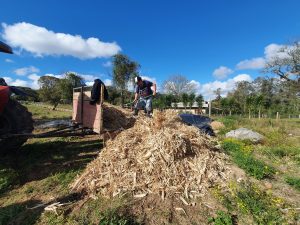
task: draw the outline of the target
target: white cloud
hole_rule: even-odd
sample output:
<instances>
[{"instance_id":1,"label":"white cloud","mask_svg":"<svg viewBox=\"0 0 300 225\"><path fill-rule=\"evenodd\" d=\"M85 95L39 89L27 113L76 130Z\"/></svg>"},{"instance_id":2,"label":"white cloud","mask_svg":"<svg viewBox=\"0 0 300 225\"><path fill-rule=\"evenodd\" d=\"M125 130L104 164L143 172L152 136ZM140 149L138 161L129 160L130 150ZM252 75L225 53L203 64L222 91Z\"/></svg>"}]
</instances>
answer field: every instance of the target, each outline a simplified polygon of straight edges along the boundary
<instances>
[{"instance_id":1,"label":"white cloud","mask_svg":"<svg viewBox=\"0 0 300 225\"><path fill-rule=\"evenodd\" d=\"M264 67L265 65L265 59L261 57L257 57L259 58L255 58L248 60L249 59L245 60L244 60L240 62L236 65L236 69L240 70L247 69L260 69Z\"/></svg>"},{"instance_id":2,"label":"white cloud","mask_svg":"<svg viewBox=\"0 0 300 225\"><path fill-rule=\"evenodd\" d=\"M13 80L12 78L8 77L3 77L7 84L11 83Z\"/></svg>"},{"instance_id":3,"label":"white cloud","mask_svg":"<svg viewBox=\"0 0 300 225\"><path fill-rule=\"evenodd\" d=\"M63 78L64 75L60 74L61 75L57 74L52 74L46 73L48 74L44 74L44 76L50 76L55 77L59 79Z\"/></svg>"},{"instance_id":4,"label":"white cloud","mask_svg":"<svg viewBox=\"0 0 300 225\"><path fill-rule=\"evenodd\" d=\"M213 75L215 78L220 79L225 79L226 77L234 72L233 70L229 68L224 66L220 66L220 67L214 70Z\"/></svg>"},{"instance_id":5,"label":"white cloud","mask_svg":"<svg viewBox=\"0 0 300 225\"><path fill-rule=\"evenodd\" d=\"M100 78L98 77L93 75L89 75L79 74L78 75L84 79L84 81L90 82L94 82L95 79Z\"/></svg>"},{"instance_id":6,"label":"white cloud","mask_svg":"<svg viewBox=\"0 0 300 225\"><path fill-rule=\"evenodd\" d=\"M156 80L156 78L154 77L145 76L141 76L141 77L143 80L147 80L153 82L153 83L157 83Z\"/></svg>"},{"instance_id":7,"label":"white cloud","mask_svg":"<svg viewBox=\"0 0 300 225\"><path fill-rule=\"evenodd\" d=\"M110 61L108 61L102 64L104 67L111 67L112 66L112 62Z\"/></svg>"},{"instance_id":8,"label":"white cloud","mask_svg":"<svg viewBox=\"0 0 300 225\"><path fill-rule=\"evenodd\" d=\"M40 87L38 83L38 81L40 77L41 76L39 76L36 74L32 74L28 75L28 80L29 78L32 82L30 83L30 87L33 89L39 89Z\"/></svg>"},{"instance_id":9,"label":"white cloud","mask_svg":"<svg viewBox=\"0 0 300 225\"><path fill-rule=\"evenodd\" d=\"M198 88L197 94L201 94L203 95L205 100L211 100L215 98L215 96L214 91L218 89L219 88L221 88L221 94L222 96L226 96L228 92L232 91L235 87L236 83L240 82L241 81L252 81L252 79L250 75L246 74L239 74L233 78L222 82L220 81L215 81L199 85L199 90Z\"/></svg>"},{"instance_id":10,"label":"white cloud","mask_svg":"<svg viewBox=\"0 0 300 225\"><path fill-rule=\"evenodd\" d=\"M29 82L24 80L18 79L15 80L10 82L8 82L8 85L12 86L16 86L29 87Z\"/></svg>"},{"instance_id":11,"label":"white cloud","mask_svg":"<svg viewBox=\"0 0 300 225\"><path fill-rule=\"evenodd\" d=\"M253 58L249 60L247 59L240 62L236 65L236 69L240 70L247 69L262 69L268 61L272 60L275 57L284 58L289 57L287 53L284 51L281 50L285 47L285 46L273 43L268 45L267 45L264 50L264 56L262 57ZM287 48L291 48L293 47L288 45Z\"/></svg>"},{"instance_id":12,"label":"white cloud","mask_svg":"<svg viewBox=\"0 0 300 225\"><path fill-rule=\"evenodd\" d=\"M14 63L14 61L10 59L5 59L5 62L10 63Z\"/></svg>"},{"instance_id":13,"label":"white cloud","mask_svg":"<svg viewBox=\"0 0 300 225\"><path fill-rule=\"evenodd\" d=\"M112 86L112 80L108 79L106 79L103 81L106 86ZM84 83L88 86L93 86L94 82L95 81L88 81L90 82L86 82Z\"/></svg>"},{"instance_id":14,"label":"white cloud","mask_svg":"<svg viewBox=\"0 0 300 225\"><path fill-rule=\"evenodd\" d=\"M252 80L251 76L247 74L240 74L236 76L231 80L234 80L236 82L246 81L251 82Z\"/></svg>"},{"instance_id":15,"label":"white cloud","mask_svg":"<svg viewBox=\"0 0 300 225\"><path fill-rule=\"evenodd\" d=\"M105 85L108 86L112 86L112 80L110 79L105 79L104 82Z\"/></svg>"},{"instance_id":16,"label":"white cloud","mask_svg":"<svg viewBox=\"0 0 300 225\"><path fill-rule=\"evenodd\" d=\"M60 56L62 55L67 56L71 56L82 59L90 59L95 58L110 57L121 51L120 47L117 43L113 42L102 42L97 38L91 37L87 39L83 39L80 35L74 35L62 33L56 33L43 27L40 27L26 22L22 22L11 25L8 25L2 22L3 32L2 36L6 41L7 43L14 47L20 48L32 53L36 56L46 56L51 55Z\"/></svg>"},{"instance_id":17,"label":"white cloud","mask_svg":"<svg viewBox=\"0 0 300 225\"><path fill-rule=\"evenodd\" d=\"M27 76L28 80L18 79L13 79L10 77L3 77L8 85L12 86L16 86L29 87L33 89L39 89L38 79L41 77L34 73Z\"/></svg>"},{"instance_id":18,"label":"white cloud","mask_svg":"<svg viewBox=\"0 0 300 225\"><path fill-rule=\"evenodd\" d=\"M31 73L38 73L40 70L37 68L33 66L29 66L31 67L26 67L20 68L15 70L14 73L20 76L23 76L27 75Z\"/></svg>"},{"instance_id":19,"label":"white cloud","mask_svg":"<svg viewBox=\"0 0 300 225\"><path fill-rule=\"evenodd\" d=\"M265 54L265 58L268 60L269 60L275 57L275 56L282 57L286 57L286 53L282 52L279 51L284 47L284 45L280 45L272 43L265 47L264 54Z\"/></svg>"},{"instance_id":20,"label":"white cloud","mask_svg":"<svg viewBox=\"0 0 300 225\"><path fill-rule=\"evenodd\" d=\"M193 87L195 87L196 90L199 90L201 86L200 82L193 80L191 80L190 83L191 83Z\"/></svg>"}]
</instances>

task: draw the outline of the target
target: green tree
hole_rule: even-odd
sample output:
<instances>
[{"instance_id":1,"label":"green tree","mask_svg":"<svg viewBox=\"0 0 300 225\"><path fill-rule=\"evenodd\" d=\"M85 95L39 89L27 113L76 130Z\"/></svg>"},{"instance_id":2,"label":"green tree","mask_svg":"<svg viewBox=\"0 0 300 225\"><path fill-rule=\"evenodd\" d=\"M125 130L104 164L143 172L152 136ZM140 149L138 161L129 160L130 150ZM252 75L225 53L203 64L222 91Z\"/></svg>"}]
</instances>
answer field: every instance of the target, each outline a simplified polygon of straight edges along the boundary
<instances>
[{"instance_id":1,"label":"green tree","mask_svg":"<svg viewBox=\"0 0 300 225\"><path fill-rule=\"evenodd\" d=\"M59 81L59 85L61 92L61 99L65 102L69 103L72 102L73 96L73 88L84 86L85 86L85 84L83 80L83 78L76 74L71 72L69 72L65 74L65 76Z\"/></svg>"},{"instance_id":2,"label":"green tree","mask_svg":"<svg viewBox=\"0 0 300 225\"><path fill-rule=\"evenodd\" d=\"M200 109L202 113L202 107L204 99L202 95L201 94L199 95L195 98L196 103L197 101L197 105L199 109L199 111Z\"/></svg>"},{"instance_id":3,"label":"green tree","mask_svg":"<svg viewBox=\"0 0 300 225\"><path fill-rule=\"evenodd\" d=\"M194 93L190 93L192 94L189 94L188 99L188 104L190 108L191 109L194 103L196 95Z\"/></svg>"},{"instance_id":4,"label":"green tree","mask_svg":"<svg viewBox=\"0 0 300 225\"><path fill-rule=\"evenodd\" d=\"M58 78L51 76L43 76L39 78L38 82L40 86L39 95L41 100L45 102L48 102L53 105L53 110L55 110L55 109L59 103L61 98L61 90L59 84L60 80Z\"/></svg>"},{"instance_id":5,"label":"green tree","mask_svg":"<svg viewBox=\"0 0 300 225\"><path fill-rule=\"evenodd\" d=\"M121 96L121 101L122 107L124 104L124 97L125 99L124 93L127 88L129 82L132 82L134 77L138 74L137 69L138 71L139 65L137 62L131 61L126 55L120 54L116 54L113 58L113 82L116 87L120 92Z\"/></svg>"},{"instance_id":6,"label":"green tree","mask_svg":"<svg viewBox=\"0 0 300 225\"><path fill-rule=\"evenodd\" d=\"M246 104L248 109L248 116L250 120L251 117L251 112L253 108L255 105L255 95L251 94L252 95L247 96L246 100Z\"/></svg>"},{"instance_id":7,"label":"green tree","mask_svg":"<svg viewBox=\"0 0 300 225\"><path fill-rule=\"evenodd\" d=\"M185 108L185 110L187 106L189 101L189 95L187 93L183 93L181 97L182 99L183 105Z\"/></svg>"}]
</instances>

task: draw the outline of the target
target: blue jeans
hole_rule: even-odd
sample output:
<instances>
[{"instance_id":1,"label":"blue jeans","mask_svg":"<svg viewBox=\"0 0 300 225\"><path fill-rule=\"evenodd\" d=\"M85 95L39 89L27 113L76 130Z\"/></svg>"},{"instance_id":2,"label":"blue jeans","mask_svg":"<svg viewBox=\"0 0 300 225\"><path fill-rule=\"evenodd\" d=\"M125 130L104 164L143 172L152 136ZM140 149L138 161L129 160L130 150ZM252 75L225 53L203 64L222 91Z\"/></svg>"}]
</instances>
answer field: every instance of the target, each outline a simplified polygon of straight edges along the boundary
<instances>
[{"instance_id":1,"label":"blue jeans","mask_svg":"<svg viewBox=\"0 0 300 225\"><path fill-rule=\"evenodd\" d=\"M145 110L148 114L152 112L152 97L148 97L146 98L140 97L136 105L135 106L135 111L137 115L138 110L141 109L145 109Z\"/></svg>"}]
</instances>

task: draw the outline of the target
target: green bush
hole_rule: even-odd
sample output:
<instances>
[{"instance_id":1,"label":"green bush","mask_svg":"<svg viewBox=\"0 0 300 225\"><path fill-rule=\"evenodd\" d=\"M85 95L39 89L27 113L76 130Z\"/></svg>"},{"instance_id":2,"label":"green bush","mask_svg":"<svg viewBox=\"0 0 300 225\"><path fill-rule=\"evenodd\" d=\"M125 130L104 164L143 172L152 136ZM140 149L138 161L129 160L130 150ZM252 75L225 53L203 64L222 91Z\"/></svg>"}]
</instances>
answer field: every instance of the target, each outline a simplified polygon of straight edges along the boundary
<instances>
[{"instance_id":1,"label":"green bush","mask_svg":"<svg viewBox=\"0 0 300 225\"><path fill-rule=\"evenodd\" d=\"M223 211L218 211L216 217L210 218L208 220L209 223L213 223L215 225L233 225L234 223L231 215Z\"/></svg>"},{"instance_id":2,"label":"green bush","mask_svg":"<svg viewBox=\"0 0 300 225\"><path fill-rule=\"evenodd\" d=\"M7 190L12 184L16 183L16 182L18 175L16 171L12 169L0 169L0 193L1 193Z\"/></svg>"},{"instance_id":3,"label":"green bush","mask_svg":"<svg viewBox=\"0 0 300 225\"><path fill-rule=\"evenodd\" d=\"M300 191L300 178L288 177L285 179L288 184L294 187L298 190Z\"/></svg>"},{"instance_id":4,"label":"green bush","mask_svg":"<svg viewBox=\"0 0 300 225\"><path fill-rule=\"evenodd\" d=\"M251 146L246 145L242 142L235 140L229 139L227 139L223 141L222 146L226 153L232 156L233 161L241 168L245 170L247 174L254 177L259 180L270 177L275 173L275 169L273 167L269 166L263 162L254 158L252 155L252 150Z\"/></svg>"}]
</instances>

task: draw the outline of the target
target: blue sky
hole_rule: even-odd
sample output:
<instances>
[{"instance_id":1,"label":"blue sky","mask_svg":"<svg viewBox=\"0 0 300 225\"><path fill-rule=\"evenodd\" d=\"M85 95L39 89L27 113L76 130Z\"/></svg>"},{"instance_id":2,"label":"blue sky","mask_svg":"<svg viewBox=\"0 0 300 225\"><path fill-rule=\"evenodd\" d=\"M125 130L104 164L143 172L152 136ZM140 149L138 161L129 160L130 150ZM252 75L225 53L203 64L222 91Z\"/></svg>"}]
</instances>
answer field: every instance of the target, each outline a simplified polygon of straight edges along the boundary
<instances>
[{"instance_id":1,"label":"blue sky","mask_svg":"<svg viewBox=\"0 0 300 225\"><path fill-rule=\"evenodd\" d=\"M244 1L239 0L183 1L147 1L139 0L81 1L77 0L69 1L48 0L38 1L29 0L25 1L2 0L0 19L0 40L12 45L16 54L12 55L0 54L0 76L5 77L11 85L23 85L37 88L37 79L41 76L47 74L58 76L68 71L73 71L84 76L87 82L91 82L95 77L99 77L109 84L111 79L111 70L110 63L112 55L118 52L124 53L141 64L141 73L160 84L171 75L182 74L197 85L197 92L208 98L217 87L221 87L224 94L231 90L237 81L254 79L260 75L260 71L267 59L273 56L282 44L287 44L299 38L300 24L300 15L297 11L300 7L300 1L292 0L282 1L278 0Z\"/></svg>"}]
</instances>

